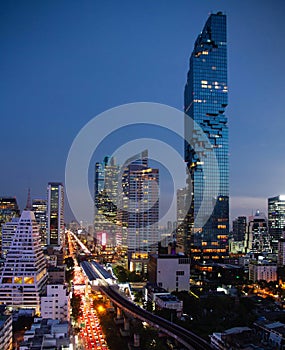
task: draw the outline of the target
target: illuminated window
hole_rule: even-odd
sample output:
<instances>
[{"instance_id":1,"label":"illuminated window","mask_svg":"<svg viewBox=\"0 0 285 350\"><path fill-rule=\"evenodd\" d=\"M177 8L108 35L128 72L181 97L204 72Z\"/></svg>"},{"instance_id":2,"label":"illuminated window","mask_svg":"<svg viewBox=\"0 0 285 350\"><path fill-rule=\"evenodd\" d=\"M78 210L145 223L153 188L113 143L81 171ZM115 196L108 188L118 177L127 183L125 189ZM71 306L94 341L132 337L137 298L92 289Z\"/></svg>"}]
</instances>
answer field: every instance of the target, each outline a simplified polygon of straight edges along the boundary
<instances>
[{"instance_id":1,"label":"illuminated window","mask_svg":"<svg viewBox=\"0 0 285 350\"><path fill-rule=\"evenodd\" d=\"M23 277L14 277L14 283L21 284L22 284L23 279L21 278Z\"/></svg>"},{"instance_id":2,"label":"illuminated window","mask_svg":"<svg viewBox=\"0 0 285 350\"><path fill-rule=\"evenodd\" d=\"M27 284L34 284L34 277L24 277L24 283Z\"/></svg>"}]
</instances>

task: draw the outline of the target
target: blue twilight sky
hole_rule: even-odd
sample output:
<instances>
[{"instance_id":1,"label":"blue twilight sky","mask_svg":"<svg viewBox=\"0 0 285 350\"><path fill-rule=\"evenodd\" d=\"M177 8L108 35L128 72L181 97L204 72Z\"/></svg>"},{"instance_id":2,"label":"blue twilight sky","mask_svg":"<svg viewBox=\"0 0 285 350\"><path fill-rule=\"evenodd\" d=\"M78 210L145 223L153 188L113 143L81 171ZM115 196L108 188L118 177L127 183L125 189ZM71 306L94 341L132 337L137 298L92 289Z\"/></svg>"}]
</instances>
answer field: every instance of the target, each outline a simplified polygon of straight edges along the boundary
<instances>
[{"instance_id":1,"label":"blue twilight sky","mask_svg":"<svg viewBox=\"0 0 285 350\"><path fill-rule=\"evenodd\" d=\"M231 216L248 215L256 209L266 210L266 198L285 192L285 164L284 160L285 140L284 134L285 118L284 102L285 98L285 27L284 16L285 4L283 0L178 0L127 0L85 1L65 0L19 1L0 1L0 54L1 134L0 140L1 166L0 196L16 196L22 209L25 203L27 188L31 187L32 196L45 198L47 181L64 181L65 163L70 146L80 129L94 116L110 108L126 103L144 101L163 103L182 110L184 85L186 80L189 59L196 37L202 29L210 12L222 11L228 15L229 103L227 114L229 119Z\"/></svg>"}]
</instances>

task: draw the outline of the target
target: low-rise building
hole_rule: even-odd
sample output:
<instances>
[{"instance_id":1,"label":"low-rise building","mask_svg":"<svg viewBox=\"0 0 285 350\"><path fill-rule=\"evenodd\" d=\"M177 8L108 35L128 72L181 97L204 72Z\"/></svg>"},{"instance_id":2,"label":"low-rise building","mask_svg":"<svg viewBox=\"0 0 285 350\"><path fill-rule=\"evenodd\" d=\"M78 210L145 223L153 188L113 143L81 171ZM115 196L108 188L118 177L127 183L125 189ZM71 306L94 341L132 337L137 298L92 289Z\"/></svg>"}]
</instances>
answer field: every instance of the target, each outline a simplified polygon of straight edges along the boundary
<instances>
[{"instance_id":1,"label":"low-rise building","mask_svg":"<svg viewBox=\"0 0 285 350\"><path fill-rule=\"evenodd\" d=\"M44 319L54 319L64 321L70 321L70 299L69 294L65 285L59 284L55 284L53 285L47 285L47 295L41 298L41 317Z\"/></svg>"},{"instance_id":2,"label":"low-rise building","mask_svg":"<svg viewBox=\"0 0 285 350\"><path fill-rule=\"evenodd\" d=\"M166 294L162 295L157 295L155 301L155 308L158 309L162 309L175 310L176 312L177 317L181 317L182 316L183 308L183 301L181 301L175 296L171 294Z\"/></svg>"},{"instance_id":3,"label":"low-rise building","mask_svg":"<svg viewBox=\"0 0 285 350\"><path fill-rule=\"evenodd\" d=\"M26 331L24 335L24 341L20 345L19 350L42 349L65 350L69 350L71 345L70 334L70 326L69 322L62 322L58 320L46 319L37 318L31 328L31 329Z\"/></svg>"},{"instance_id":4,"label":"low-rise building","mask_svg":"<svg viewBox=\"0 0 285 350\"><path fill-rule=\"evenodd\" d=\"M159 287L163 288L169 292L176 291L189 291L190 285L190 259L185 256L178 254L152 254L149 260L148 267L149 283L155 284Z\"/></svg>"},{"instance_id":5,"label":"low-rise building","mask_svg":"<svg viewBox=\"0 0 285 350\"><path fill-rule=\"evenodd\" d=\"M266 320L261 320L254 323L254 325L256 328L257 333L262 341L266 344L272 348L277 350L285 348L285 324L280 322L274 322L264 319Z\"/></svg>"},{"instance_id":6,"label":"low-rise building","mask_svg":"<svg viewBox=\"0 0 285 350\"><path fill-rule=\"evenodd\" d=\"M145 287L145 301L147 302L151 302L153 306L153 308L158 309L165 309L176 310L176 313L177 317L181 317L183 310L183 301L181 301L175 296L171 294L164 289L155 285L152 285L148 283Z\"/></svg>"},{"instance_id":7,"label":"low-rise building","mask_svg":"<svg viewBox=\"0 0 285 350\"><path fill-rule=\"evenodd\" d=\"M264 280L267 282L273 281L277 281L277 266L278 265L265 262L259 263L255 262L251 262L249 265L249 280L251 280L254 282L261 281L259 280Z\"/></svg>"},{"instance_id":8,"label":"low-rise building","mask_svg":"<svg viewBox=\"0 0 285 350\"><path fill-rule=\"evenodd\" d=\"M264 347L260 347L261 345L260 339L258 337L255 333L254 330L248 327L235 327L226 330L222 332L216 332L211 335L210 334L211 344L214 349L223 350L235 349L244 350L265 349Z\"/></svg>"}]
</instances>

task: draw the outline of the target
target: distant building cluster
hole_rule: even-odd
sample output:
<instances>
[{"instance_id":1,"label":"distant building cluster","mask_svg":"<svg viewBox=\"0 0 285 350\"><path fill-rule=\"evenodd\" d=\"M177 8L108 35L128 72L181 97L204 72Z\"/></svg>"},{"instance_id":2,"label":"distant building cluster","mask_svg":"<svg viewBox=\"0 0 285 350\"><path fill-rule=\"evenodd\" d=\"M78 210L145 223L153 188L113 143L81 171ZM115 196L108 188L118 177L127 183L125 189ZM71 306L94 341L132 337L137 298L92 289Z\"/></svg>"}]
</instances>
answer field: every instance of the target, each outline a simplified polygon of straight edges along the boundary
<instances>
[{"instance_id":1,"label":"distant building cluster","mask_svg":"<svg viewBox=\"0 0 285 350\"><path fill-rule=\"evenodd\" d=\"M34 326L34 330L24 336L24 342L20 345L20 349L30 349L36 346L43 348L48 345L58 349L69 349L70 343L70 294L67 288L65 273L66 268L64 264L65 238L64 215L64 188L62 183L50 182L47 187L47 199L38 199L31 201L29 192L26 208L20 213L16 198L4 197L0 198L1 238L1 248L2 264L0 274L0 294L1 318L0 326L2 330L0 334L3 349L12 350L12 318L11 313L20 313L25 310L28 315L41 315L42 321Z\"/></svg>"}]
</instances>

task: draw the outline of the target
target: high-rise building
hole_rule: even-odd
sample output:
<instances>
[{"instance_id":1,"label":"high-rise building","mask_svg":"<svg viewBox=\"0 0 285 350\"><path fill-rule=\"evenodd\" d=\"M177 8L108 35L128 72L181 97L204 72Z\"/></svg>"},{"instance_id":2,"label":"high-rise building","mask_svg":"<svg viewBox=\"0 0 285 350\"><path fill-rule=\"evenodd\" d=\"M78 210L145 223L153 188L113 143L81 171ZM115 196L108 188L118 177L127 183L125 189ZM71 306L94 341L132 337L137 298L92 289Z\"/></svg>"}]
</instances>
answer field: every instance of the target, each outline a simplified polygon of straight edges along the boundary
<instances>
[{"instance_id":1,"label":"high-rise building","mask_svg":"<svg viewBox=\"0 0 285 350\"><path fill-rule=\"evenodd\" d=\"M118 213L119 221L122 226L124 233L122 234L123 244L126 244L129 258L135 264L140 265L139 260L147 259L148 253L157 251L159 238L158 226L159 214L159 170L152 168L148 165L148 152L144 151L139 154L129 159L124 167L122 177L122 192L120 195L120 212Z\"/></svg>"},{"instance_id":2,"label":"high-rise building","mask_svg":"<svg viewBox=\"0 0 285 350\"><path fill-rule=\"evenodd\" d=\"M227 117L225 115L225 109L228 103L227 70L227 41L226 16L220 12L210 15L201 33L197 38L190 59L190 66L185 87L184 96L185 128L185 139L190 140L193 135L201 137L196 125L200 127L210 143L217 160L219 171L219 184L218 195L214 198L208 198L209 194L205 191L205 175L203 171L203 163L192 145L185 142L185 158L190 175L187 183L191 188L192 198L191 205L186 219L185 252L192 255L192 259L209 260L221 260L228 255L229 211L229 178L228 133ZM200 217L206 217L212 212L208 220L202 223L197 219L200 209ZM189 117L196 123L191 131L189 127ZM196 142L200 148L205 144L202 138ZM206 180L209 182L214 181L214 177ZM212 172L217 172L217 169L213 167Z\"/></svg>"},{"instance_id":3,"label":"high-rise building","mask_svg":"<svg viewBox=\"0 0 285 350\"><path fill-rule=\"evenodd\" d=\"M176 242L177 246L182 248L183 250L184 244L184 240L186 231L185 220L185 219L187 212L186 207L187 209L187 202L188 198L187 187L180 189L177 190L177 221L176 238Z\"/></svg>"},{"instance_id":4,"label":"high-rise building","mask_svg":"<svg viewBox=\"0 0 285 350\"><path fill-rule=\"evenodd\" d=\"M47 228L47 201L43 199L34 199L32 202L32 209L35 215L36 220L39 225L41 240L43 246L47 244L47 234L46 236Z\"/></svg>"},{"instance_id":5,"label":"high-rise building","mask_svg":"<svg viewBox=\"0 0 285 350\"><path fill-rule=\"evenodd\" d=\"M47 188L47 245L56 246L58 247L63 245L64 241L64 188L62 183L50 182Z\"/></svg>"},{"instance_id":6,"label":"high-rise building","mask_svg":"<svg viewBox=\"0 0 285 350\"><path fill-rule=\"evenodd\" d=\"M247 218L244 216L239 216L233 220L233 237L234 241L244 241L245 239L246 232L247 228Z\"/></svg>"},{"instance_id":7,"label":"high-rise building","mask_svg":"<svg viewBox=\"0 0 285 350\"><path fill-rule=\"evenodd\" d=\"M8 222L14 217L19 217L20 215L20 211L15 197L0 197L0 250L1 252L2 242L2 225Z\"/></svg>"},{"instance_id":8,"label":"high-rise building","mask_svg":"<svg viewBox=\"0 0 285 350\"><path fill-rule=\"evenodd\" d=\"M37 314L40 310L40 296L46 287L47 275L46 264L40 241L39 228L33 212L29 210L24 210L21 216L12 242L5 261L4 266L1 272L0 281L0 304L4 304L10 306L14 309L25 308L34 308Z\"/></svg>"},{"instance_id":9,"label":"high-rise building","mask_svg":"<svg viewBox=\"0 0 285 350\"><path fill-rule=\"evenodd\" d=\"M280 267L285 267L285 230L283 230L282 234L278 241L278 250L277 261L277 265ZM284 277L284 274L283 272L283 276ZM283 280L285 279L283 278Z\"/></svg>"},{"instance_id":10,"label":"high-rise building","mask_svg":"<svg viewBox=\"0 0 285 350\"><path fill-rule=\"evenodd\" d=\"M106 156L102 162L97 162L95 166L94 198L95 209L94 226L94 230L97 240L97 244L101 245L104 243L109 246L115 247L118 243L116 237L119 230L117 226L117 208L118 186L119 167L116 163L114 158ZM102 242L102 237L107 239Z\"/></svg>"},{"instance_id":11,"label":"high-rise building","mask_svg":"<svg viewBox=\"0 0 285 350\"><path fill-rule=\"evenodd\" d=\"M281 239L282 232L285 226L285 195L280 195L278 196L272 197L268 199L268 219L269 233L271 237L271 241L273 252L273 253L277 253L278 251L278 241L280 237Z\"/></svg>"},{"instance_id":12,"label":"high-rise building","mask_svg":"<svg viewBox=\"0 0 285 350\"><path fill-rule=\"evenodd\" d=\"M269 253L272 251L271 247L270 236L268 230L268 222L265 214L257 210L255 215L249 217L248 224L247 233L246 231L245 248L246 252L261 253Z\"/></svg>"},{"instance_id":13,"label":"high-rise building","mask_svg":"<svg viewBox=\"0 0 285 350\"><path fill-rule=\"evenodd\" d=\"M20 218L14 217L13 217L11 221L7 222L6 223L2 225L2 257L5 258L8 252L14 237L18 225L19 219Z\"/></svg>"},{"instance_id":14,"label":"high-rise building","mask_svg":"<svg viewBox=\"0 0 285 350\"><path fill-rule=\"evenodd\" d=\"M15 197L1 197L0 200L0 224L5 223L11 220L13 216L14 217L19 217L20 215L20 211L18 206L17 201Z\"/></svg>"}]
</instances>

